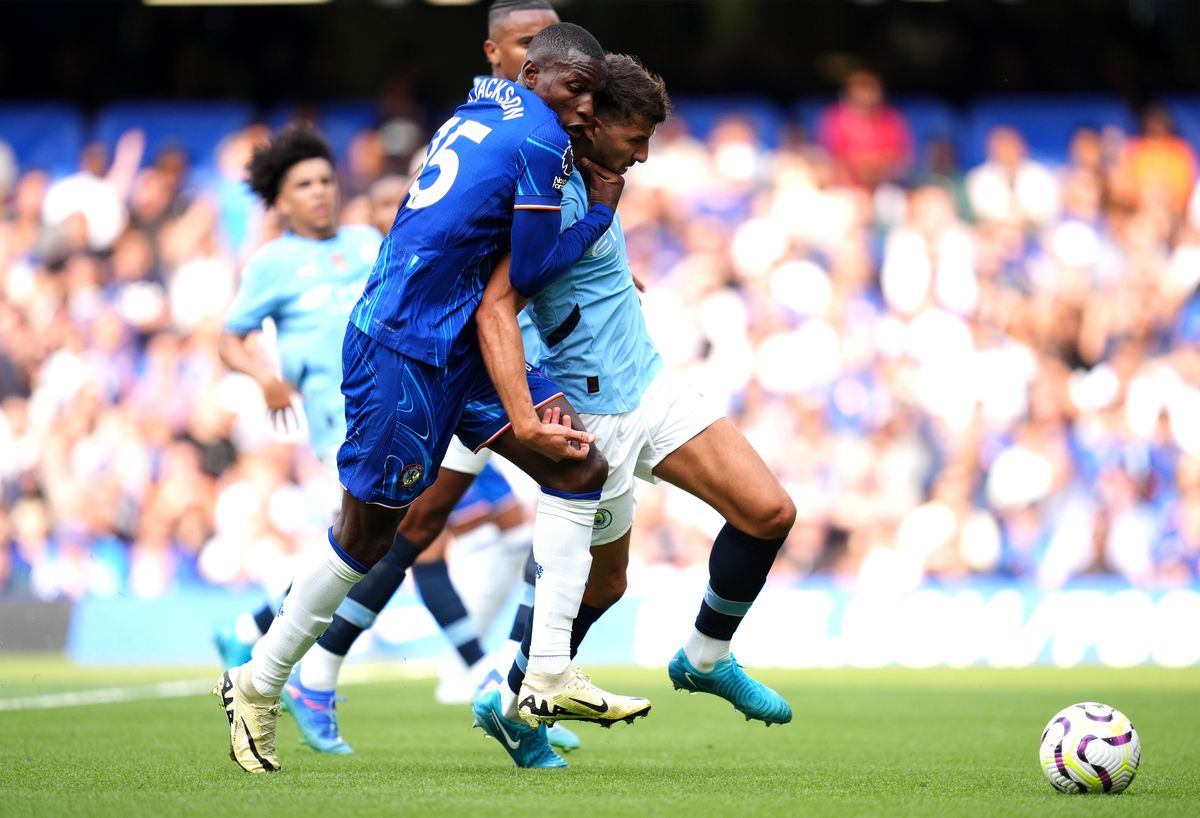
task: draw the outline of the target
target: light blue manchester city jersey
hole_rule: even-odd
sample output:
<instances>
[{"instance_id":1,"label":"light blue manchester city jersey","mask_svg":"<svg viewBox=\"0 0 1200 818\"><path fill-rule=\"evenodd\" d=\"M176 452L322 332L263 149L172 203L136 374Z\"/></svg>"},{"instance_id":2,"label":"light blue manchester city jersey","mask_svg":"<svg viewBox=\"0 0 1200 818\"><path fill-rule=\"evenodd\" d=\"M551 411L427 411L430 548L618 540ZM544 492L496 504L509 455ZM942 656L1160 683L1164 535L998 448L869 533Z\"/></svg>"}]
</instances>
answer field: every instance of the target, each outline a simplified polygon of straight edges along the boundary
<instances>
[{"instance_id":1,"label":"light blue manchester city jersey","mask_svg":"<svg viewBox=\"0 0 1200 818\"><path fill-rule=\"evenodd\" d=\"M607 232L586 251L580 261L558 280L536 295L526 309L536 326L543 344L538 366L557 383L576 410L593 414L618 414L636 409L646 388L664 365L648 334L625 251L625 241L618 215ZM587 190L580 174L573 174L564 188L562 206L562 229L566 229L588 213Z\"/></svg>"},{"instance_id":2,"label":"light blue manchester city jersey","mask_svg":"<svg viewBox=\"0 0 1200 818\"><path fill-rule=\"evenodd\" d=\"M301 393L314 450L322 458L336 450L345 435L344 400L341 391L342 369L342 343L351 310L359 297L375 261L382 236L370 226L346 226L328 240L315 240L289 233L263 246L247 262L236 297L226 316L225 329L242 335L259 329L268 316L275 322L284 378L296 386Z\"/></svg>"}]
</instances>

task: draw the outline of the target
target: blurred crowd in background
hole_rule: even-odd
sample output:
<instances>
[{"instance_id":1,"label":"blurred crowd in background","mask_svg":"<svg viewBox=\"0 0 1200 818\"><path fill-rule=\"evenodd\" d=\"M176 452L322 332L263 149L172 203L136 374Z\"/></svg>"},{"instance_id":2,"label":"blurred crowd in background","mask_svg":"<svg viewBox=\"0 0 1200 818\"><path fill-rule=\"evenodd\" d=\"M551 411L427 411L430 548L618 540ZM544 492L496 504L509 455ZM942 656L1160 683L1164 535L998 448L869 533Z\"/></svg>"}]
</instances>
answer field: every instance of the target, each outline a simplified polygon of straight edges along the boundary
<instances>
[{"instance_id":1,"label":"blurred crowd in background","mask_svg":"<svg viewBox=\"0 0 1200 818\"><path fill-rule=\"evenodd\" d=\"M899 590L978 577L1010 578L1048 589L1082 576L1108 575L1151 589L1193 583L1200 571L1200 203L1194 145L1176 135L1163 108L1148 107L1132 130L1099 121L1074 130L1056 163L1031 156L1027 133L999 122L987 135L984 162L962 163L950 138L916 138L902 111L887 104L878 77L858 71L813 122L767 134L753 117L721 115L701 134L684 107L655 135L649 162L630 171L621 206L632 269L645 285L642 308L660 351L743 429L797 500L798 520L775 567L776 582L823 575L858 588ZM271 430L257 386L222 367L215 344L245 257L281 229L242 183L243 165L269 129L256 125L227 134L204 174L178 149L149 150L140 131L128 130L111 149L88 144L73 175L50 175L0 146L0 593L74 599L90 594L153 597L190 584L243 585L284 581L305 542L321 541L336 489L300 436ZM663 484L641 487L630 566L703 564L720 519L698 501ZM367 187L385 174L406 172L425 132L424 124L392 122L354 135L340 161L345 223L368 220Z\"/></svg>"}]
</instances>

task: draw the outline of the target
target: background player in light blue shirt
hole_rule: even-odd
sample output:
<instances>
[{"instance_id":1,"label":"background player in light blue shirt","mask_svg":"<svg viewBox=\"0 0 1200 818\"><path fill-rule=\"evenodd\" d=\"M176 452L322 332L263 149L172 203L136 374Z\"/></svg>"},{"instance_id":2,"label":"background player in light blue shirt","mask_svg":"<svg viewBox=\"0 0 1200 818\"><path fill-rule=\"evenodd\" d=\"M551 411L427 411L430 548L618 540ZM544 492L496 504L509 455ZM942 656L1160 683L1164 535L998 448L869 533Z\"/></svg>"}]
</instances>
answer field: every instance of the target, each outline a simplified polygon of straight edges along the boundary
<instances>
[{"instance_id":1,"label":"background player in light blue shirt","mask_svg":"<svg viewBox=\"0 0 1200 818\"><path fill-rule=\"evenodd\" d=\"M670 663L668 673L676 688L722 696L748 717L770 724L791 721L791 707L776 693L747 676L729 654L730 639L762 587L776 555L794 520L794 505L774 475L734 425L709 408L696 391L680 384L663 366L646 330L618 218L608 232L590 247L571 271L532 297L529 308L544 345L540 365L560 384L610 462L610 471L595 522L591 573L571 638L576 651L588 628L623 594L634 505L633 478L669 481L714 506L728 521L715 540L710 558L710 582L692 633ZM608 82L596 105L598 126L579 146L592 160L620 173L648 157L649 139L669 111L664 84L630 56L607 56ZM520 342L512 317L524 301L499 275L491 280L478 312L485 358L502 346L511 352ZM520 653L509 672L508 685L479 695L474 706L476 722L502 743L510 737L488 729L487 724L514 725L525 671ZM563 225L567 229L580 208L580 190L569 182L564 192Z\"/></svg>"},{"instance_id":2,"label":"background player in light blue shirt","mask_svg":"<svg viewBox=\"0 0 1200 818\"><path fill-rule=\"evenodd\" d=\"M228 310L218 350L223 361L234 370L248 374L260 385L269 410L280 422L287 423L293 397L300 393L314 451L330 467L345 433L340 358L330 352L340 348L345 319L361 293L379 247L382 235L370 225L339 226L337 183L329 147L318 134L300 125L283 130L268 149L258 152L249 169L255 190L286 219L287 232L259 249L246 264L235 300ZM268 318L274 322L282 373L256 355L248 338L261 329ZM277 163L287 169L283 174L263 163Z\"/></svg>"}]
</instances>

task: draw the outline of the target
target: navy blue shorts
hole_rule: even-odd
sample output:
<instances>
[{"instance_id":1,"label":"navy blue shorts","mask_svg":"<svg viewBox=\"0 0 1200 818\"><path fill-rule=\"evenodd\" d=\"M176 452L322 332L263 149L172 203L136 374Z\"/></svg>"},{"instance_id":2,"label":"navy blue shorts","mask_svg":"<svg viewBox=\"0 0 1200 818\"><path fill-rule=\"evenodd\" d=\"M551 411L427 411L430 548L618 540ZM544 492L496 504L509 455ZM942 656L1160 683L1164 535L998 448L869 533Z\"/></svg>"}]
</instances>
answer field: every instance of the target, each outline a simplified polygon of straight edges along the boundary
<instances>
[{"instance_id":1,"label":"navy blue shorts","mask_svg":"<svg viewBox=\"0 0 1200 818\"><path fill-rule=\"evenodd\" d=\"M446 367L438 367L407 357L379 343L350 324L343 343L343 393L346 399L346 438L337 455L340 484L359 501L399 508L409 505L434 481L452 435L457 434L465 445L475 450L486 446L505 431L510 424L480 355L474 353ZM563 393L537 370L527 366L528 383L535 407L540 407Z\"/></svg>"}]
</instances>

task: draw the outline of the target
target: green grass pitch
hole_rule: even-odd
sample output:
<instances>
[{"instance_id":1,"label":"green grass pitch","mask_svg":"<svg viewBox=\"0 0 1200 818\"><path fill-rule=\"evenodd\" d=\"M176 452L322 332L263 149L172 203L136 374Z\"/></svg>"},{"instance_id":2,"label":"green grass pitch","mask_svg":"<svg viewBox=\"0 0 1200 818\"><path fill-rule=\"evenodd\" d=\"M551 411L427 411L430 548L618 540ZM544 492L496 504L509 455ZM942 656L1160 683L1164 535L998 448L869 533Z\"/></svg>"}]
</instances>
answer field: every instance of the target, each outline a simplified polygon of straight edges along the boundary
<instances>
[{"instance_id":1,"label":"green grass pitch","mask_svg":"<svg viewBox=\"0 0 1200 818\"><path fill-rule=\"evenodd\" d=\"M589 668L603 687L650 696L655 705L648 719L607 730L581 724L583 748L569 755L571 770L517 771L497 744L471 728L469 708L433 704L431 679L392 679L344 685L343 732L358 752L350 757L320 757L299 744L295 725L282 716L279 743L283 773L271 776L246 775L228 759L225 720L213 699L202 695L35 710L12 709L15 698L217 676L217 670L71 668L65 661L0 655L0 816L204 816L267 815L291 818L390 815L453 816L635 816L639 818L718 816L1059 816L1200 816L1200 669L875 670L762 671L755 674L789 698L797 715L790 725L769 728L745 721L721 700L673 692L663 671ZM1143 766L1128 792L1120 796L1064 796L1050 789L1037 763L1037 743L1046 721L1063 706L1089 698L1110 704L1130 715L1143 740Z\"/></svg>"}]
</instances>

